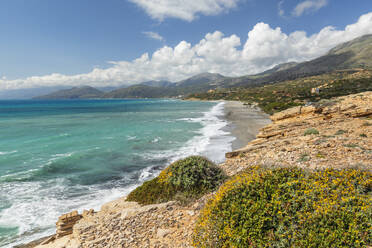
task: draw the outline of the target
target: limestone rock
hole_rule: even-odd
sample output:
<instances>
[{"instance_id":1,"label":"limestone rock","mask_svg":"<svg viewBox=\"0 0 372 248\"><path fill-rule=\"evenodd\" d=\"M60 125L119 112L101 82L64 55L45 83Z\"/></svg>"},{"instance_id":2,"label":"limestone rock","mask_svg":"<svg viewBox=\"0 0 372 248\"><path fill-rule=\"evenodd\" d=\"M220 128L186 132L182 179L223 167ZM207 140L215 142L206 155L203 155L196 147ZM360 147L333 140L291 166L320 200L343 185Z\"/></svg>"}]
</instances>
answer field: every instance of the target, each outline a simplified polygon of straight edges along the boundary
<instances>
[{"instance_id":1,"label":"limestone rock","mask_svg":"<svg viewBox=\"0 0 372 248\"><path fill-rule=\"evenodd\" d=\"M168 229L158 229L157 233L157 237L159 238L163 238L172 232Z\"/></svg>"},{"instance_id":2,"label":"limestone rock","mask_svg":"<svg viewBox=\"0 0 372 248\"><path fill-rule=\"evenodd\" d=\"M56 238L59 238L64 236L69 235L73 233L73 227L82 217L82 215L79 215L77 211L74 211L63 215L59 217L57 222L56 223L57 230L56 231Z\"/></svg>"},{"instance_id":3,"label":"limestone rock","mask_svg":"<svg viewBox=\"0 0 372 248\"><path fill-rule=\"evenodd\" d=\"M271 118L274 122L261 129L257 139L252 141L244 148L226 154L227 161L221 166L228 175L232 175L252 165L266 165L297 166L310 169L331 167L336 168L342 168L350 166L364 167L368 169L372 168L372 92L361 93L322 101L311 106L303 107L295 107L275 114ZM316 129L320 134L305 135L307 129Z\"/></svg>"}]
</instances>

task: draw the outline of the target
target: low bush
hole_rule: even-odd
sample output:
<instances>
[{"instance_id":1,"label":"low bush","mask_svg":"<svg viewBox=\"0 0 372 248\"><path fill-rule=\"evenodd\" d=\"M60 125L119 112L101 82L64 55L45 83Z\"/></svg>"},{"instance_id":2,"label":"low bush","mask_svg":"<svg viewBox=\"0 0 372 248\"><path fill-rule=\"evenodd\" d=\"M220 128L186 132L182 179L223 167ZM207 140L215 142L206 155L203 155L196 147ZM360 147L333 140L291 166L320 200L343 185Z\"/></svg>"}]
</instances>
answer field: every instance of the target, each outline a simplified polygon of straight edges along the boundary
<instances>
[{"instance_id":1,"label":"low bush","mask_svg":"<svg viewBox=\"0 0 372 248\"><path fill-rule=\"evenodd\" d=\"M306 172L300 169L288 168L267 169L260 167L253 167L224 183L202 211L195 228L193 241L195 247L337 247L364 247L372 244L372 201L371 197L372 185L371 173L354 169L336 170L329 169L315 172Z\"/></svg>"},{"instance_id":2,"label":"low bush","mask_svg":"<svg viewBox=\"0 0 372 248\"><path fill-rule=\"evenodd\" d=\"M183 199L182 201L194 199L206 193L214 190L225 180L225 176L222 170L216 165L214 163L203 157L197 156L193 156L176 161L160 173L158 177L146 182L142 185L138 187L127 196L127 201L135 201L141 204L151 204L165 202L171 200Z\"/></svg>"},{"instance_id":3,"label":"low bush","mask_svg":"<svg viewBox=\"0 0 372 248\"><path fill-rule=\"evenodd\" d=\"M305 154L301 154L300 159L299 157L298 162L306 162L310 160L311 160L311 158L308 154L304 153Z\"/></svg>"},{"instance_id":4,"label":"low bush","mask_svg":"<svg viewBox=\"0 0 372 248\"><path fill-rule=\"evenodd\" d=\"M339 130L334 134L337 135L341 135L346 133L348 131L342 130L341 129Z\"/></svg>"},{"instance_id":5,"label":"low bush","mask_svg":"<svg viewBox=\"0 0 372 248\"><path fill-rule=\"evenodd\" d=\"M319 133L320 132L316 129L314 128L310 128L306 130L305 129L304 136L311 135L318 135Z\"/></svg>"},{"instance_id":6,"label":"low bush","mask_svg":"<svg viewBox=\"0 0 372 248\"><path fill-rule=\"evenodd\" d=\"M127 197L127 201L134 201L139 203L143 205L153 204L165 202L171 200L177 192L177 188L170 184L162 182L161 183L157 177L153 179L145 182L130 193Z\"/></svg>"}]
</instances>

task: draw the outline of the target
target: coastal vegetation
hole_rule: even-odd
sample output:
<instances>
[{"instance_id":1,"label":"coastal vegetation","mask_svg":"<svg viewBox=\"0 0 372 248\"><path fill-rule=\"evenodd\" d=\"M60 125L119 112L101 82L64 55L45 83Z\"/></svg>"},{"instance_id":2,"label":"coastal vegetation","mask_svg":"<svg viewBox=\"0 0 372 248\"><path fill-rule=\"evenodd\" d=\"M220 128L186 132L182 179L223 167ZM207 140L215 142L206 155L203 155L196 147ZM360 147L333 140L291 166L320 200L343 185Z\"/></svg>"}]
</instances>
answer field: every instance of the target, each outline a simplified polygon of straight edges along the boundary
<instances>
[{"instance_id":1,"label":"coastal vegetation","mask_svg":"<svg viewBox=\"0 0 372 248\"><path fill-rule=\"evenodd\" d=\"M257 105L264 111L269 114L282 111L289 108L319 101L323 99L329 99L335 97L358 93L372 90L372 72L367 70L360 71L341 71L315 76L303 78L266 85L247 88L242 87L225 89L223 88L202 93L194 94L190 95L190 98L195 98L203 100L217 100L221 99L242 101L248 104ZM312 93L312 89L318 89L318 92Z\"/></svg>"},{"instance_id":2,"label":"coastal vegetation","mask_svg":"<svg viewBox=\"0 0 372 248\"><path fill-rule=\"evenodd\" d=\"M182 202L186 202L201 196L216 189L226 178L224 174L220 168L212 162L205 158L200 156L192 156L184 159L178 160L162 171L158 177L144 183L129 194L127 198L128 201L134 201L144 205L164 202L172 200L179 200Z\"/></svg>"},{"instance_id":3,"label":"coastal vegetation","mask_svg":"<svg viewBox=\"0 0 372 248\"><path fill-rule=\"evenodd\" d=\"M308 128L306 131L305 129L304 136L311 135L318 135L319 133L319 131L317 129L313 128Z\"/></svg>"},{"instance_id":4,"label":"coastal vegetation","mask_svg":"<svg viewBox=\"0 0 372 248\"><path fill-rule=\"evenodd\" d=\"M235 176L222 185L202 211L194 231L194 246L199 247L364 247L372 243L372 201L371 197L372 187L372 173L355 169L345 169L341 170L329 169L314 171L308 171L298 168L269 168L254 166Z\"/></svg>"}]
</instances>

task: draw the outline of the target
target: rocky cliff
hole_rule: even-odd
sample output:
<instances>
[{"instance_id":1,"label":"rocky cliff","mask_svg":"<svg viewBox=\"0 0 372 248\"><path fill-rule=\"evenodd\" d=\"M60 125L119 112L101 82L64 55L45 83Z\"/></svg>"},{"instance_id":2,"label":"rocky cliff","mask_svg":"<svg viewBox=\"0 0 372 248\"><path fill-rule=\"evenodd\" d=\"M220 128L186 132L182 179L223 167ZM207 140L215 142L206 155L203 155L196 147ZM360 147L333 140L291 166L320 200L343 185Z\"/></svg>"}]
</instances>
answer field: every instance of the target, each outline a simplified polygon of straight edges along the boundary
<instances>
[{"instance_id":1,"label":"rocky cliff","mask_svg":"<svg viewBox=\"0 0 372 248\"><path fill-rule=\"evenodd\" d=\"M296 166L312 169L330 167L340 168L350 166L372 168L372 91L326 100L309 106L292 108L275 114L271 117L273 123L263 128L255 140L251 141L246 147L226 154L227 161L224 165L225 170L231 175L251 165L269 165Z\"/></svg>"}]
</instances>

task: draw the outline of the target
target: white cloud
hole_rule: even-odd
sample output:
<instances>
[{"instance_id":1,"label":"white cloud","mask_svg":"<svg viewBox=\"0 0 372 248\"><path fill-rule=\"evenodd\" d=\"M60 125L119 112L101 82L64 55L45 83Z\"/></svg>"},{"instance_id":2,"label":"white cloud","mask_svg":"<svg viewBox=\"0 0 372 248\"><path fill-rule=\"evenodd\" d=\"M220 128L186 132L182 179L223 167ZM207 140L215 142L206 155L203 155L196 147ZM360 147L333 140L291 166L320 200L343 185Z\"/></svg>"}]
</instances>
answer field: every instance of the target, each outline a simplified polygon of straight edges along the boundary
<instances>
[{"instance_id":1,"label":"white cloud","mask_svg":"<svg viewBox=\"0 0 372 248\"><path fill-rule=\"evenodd\" d=\"M160 41L164 41L164 38L159 34L155 32L149 31L146 31L142 32L142 33L149 38L154 39Z\"/></svg>"},{"instance_id":2,"label":"white cloud","mask_svg":"<svg viewBox=\"0 0 372 248\"><path fill-rule=\"evenodd\" d=\"M226 36L218 31L206 34L202 40L193 45L185 41L181 41L176 47L165 46L157 50L151 55L147 53L132 61L120 61L108 62L112 65L106 69L95 68L89 73L70 76L56 73L44 76L32 77L23 79L9 80L5 78L0 79L0 90L62 85L75 86L83 85L100 86L131 84L152 80L169 80L174 81L181 80L198 73L207 72L220 73L227 76L238 76L257 73L267 69L278 64L293 61L299 62L315 58L324 54L330 49L339 44L363 35L372 33L372 12L360 17L356 23L346 26L344 30L338 30L330 26L324 28L318 33L308 36L304 31L298 31L288 34L283 33L279 27L273 28L264 23L257 23L249 33L244 44L237 35Z\"/></svg>"},{"instance_id":3,"label":"white cloud","mask_svg":"<svg viewBox=\"0 0 372 248\"><path fill-rule=\"evenodd\" d=\"M302 15L306 12L312 11L316 11L325 6L328 4L328 0L307 0L298 4L294 9L292 13L294 16L298 17Z\"/></svg>"},{"instance_id":4,"label":"white cloud","mask_svg":"<svg viewBox=\"0 0 372 248\"><path fill-rule=\"evenodd\" d=\"M216 15L229 10L230 9L235 8L240 0L200 0L196 1L192 0L129 0L140 7L152 18L157 20L162 21L166 18L176 18L188 21L192 21L196 18L198 14L208 15Z\"/></svg>"}]
</instances>

